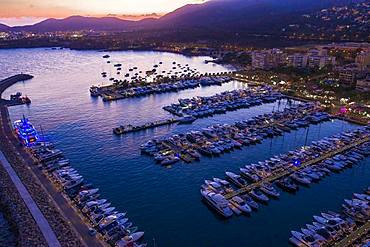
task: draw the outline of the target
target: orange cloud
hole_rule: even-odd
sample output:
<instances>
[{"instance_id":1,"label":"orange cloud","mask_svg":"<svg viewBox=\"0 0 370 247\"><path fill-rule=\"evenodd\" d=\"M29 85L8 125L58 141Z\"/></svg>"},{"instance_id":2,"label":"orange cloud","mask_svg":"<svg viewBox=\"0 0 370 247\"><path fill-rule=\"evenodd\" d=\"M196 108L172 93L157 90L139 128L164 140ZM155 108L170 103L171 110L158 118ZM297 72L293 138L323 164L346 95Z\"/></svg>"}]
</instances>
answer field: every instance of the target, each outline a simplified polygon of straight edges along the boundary
<instances>
[{"instance_id":1,"label":"orange cloud","mask_svg":"<svg viewBox=\"0 0 370 247\"><path fill-rule=\"evenodd\" d=\"M146 13L165 13L189 3L201 3L207 0L64 0L60 1L48 0L1 0L0 18L31 17L45 18L49 17L60 18L66 17L72 15L99 16L106 16L109 14L136 19L142 17L143 15L149 17L156 17L156 15L148 14Z\"/></svg>"}]
</instances>

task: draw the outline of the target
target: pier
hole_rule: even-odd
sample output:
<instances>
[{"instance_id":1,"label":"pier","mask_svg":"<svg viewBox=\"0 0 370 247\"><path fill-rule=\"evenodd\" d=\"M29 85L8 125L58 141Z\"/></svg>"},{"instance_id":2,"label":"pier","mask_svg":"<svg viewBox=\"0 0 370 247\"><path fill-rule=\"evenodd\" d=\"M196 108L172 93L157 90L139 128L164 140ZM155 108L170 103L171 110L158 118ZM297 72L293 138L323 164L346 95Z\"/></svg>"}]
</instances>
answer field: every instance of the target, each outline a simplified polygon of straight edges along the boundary
<instances>
[{"instance_id":1,"label":"pier","mask_svg":"<svg viewBox=\"0 0 370 247\"><path fill-rule=\"evenodd\" d=\"M0 81L0 103L2 103L8 106L11 106L25 104L30 103L30 101L27 97L28 101L27 102L20 99L18 100L10 100L2 99L1 96L4 91L9 87L18 82L23 81L29 80L33 78L33 76L28 74L18 74L7 78Z\"/></svg>"},{"instance_id":2,"label":"pier","mask_svg":"<svg viewBox=\"0 0 370 247\"><path fill-rule=\"evenodd\" d=\"M221 85L230 81L231 81L231 78L226 76L198 76L196 77L184 78L180 78L172 79L168 82L163 83L158 81L154 83L147 83L143 86L140 84L135 84L127 85L117 82L111 85L99 87L100 86L94 86L90 87L90 93L92 97L102 97L103 101L112 101L127 98L157 94L169 92L174 92L198 87L202 86Z\"/></svg>"},{"instance_id":3,"label":"pier","mask_svg":"<svg viewBox=\"0 0 370 247\"><path fill-rule=\"evenodd\" d=\"M332 157L343 152L353 148L366 142L369 141L369 137L365 138L357 141L346 146L342 147L337 150L329 152L317 158L313 159L301 164L299 167L295 167L291 169L286 170L257 182L246 186L233 192L226 194L225 197L226 199L230 199L235 196L242 194L244 194L260 186L265 183L270 183L281 178L289 175L297 171L320 162L324 160Z\"/></svg>"},{"instance_id":4,"label":"pier","mask_svg":"<svg viewBox=\"0 0 370 247\"><path fill-rule=\"evenodd\" d=\"M150 123L146 123L142 125L135 126L131 125L121 126L113 129L113 133L117 135L122 135L128 133L140 131L148 129L176 123L177 123L181 120L174 118L170 118L172 119L160 120Z\"/></svg>"},{"instance_id":5,"label":"pier","mask_svg":"<svg viewBox=\"0 0 370 247\"><path fill-rule=\"evenodd\" d=\"M370 221L358 228L358 229L354 231L345 238L338 242L339 243L334 244L334 247L345 247L352 246L356 241L370 232Z\"/></svg>"}]
</instances>

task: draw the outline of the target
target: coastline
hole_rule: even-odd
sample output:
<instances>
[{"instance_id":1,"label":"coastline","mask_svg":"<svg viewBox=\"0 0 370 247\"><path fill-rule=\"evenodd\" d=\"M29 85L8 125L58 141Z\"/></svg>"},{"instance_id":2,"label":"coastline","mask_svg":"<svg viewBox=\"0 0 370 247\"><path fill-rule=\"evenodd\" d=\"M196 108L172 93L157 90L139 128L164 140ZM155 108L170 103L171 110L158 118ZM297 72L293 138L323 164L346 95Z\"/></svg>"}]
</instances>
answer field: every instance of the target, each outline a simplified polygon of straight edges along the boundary
<instances>
[{"instance_id":1,"label":"coastline","mask_svg":"<svg viewBox=\"0 0 370 247\"><path fill-rule=\"evenodd\" d=\"M9 115L6 103L0 101L0 108L1 112L0 119L0 123L1 143L0 148L11 165L27 189L52 228L62 246L104 246L97 238L88 235L88 227L70 206L66 200L47 179L37 167L33 165L34 161L24 148L20 146L12 131ZM10 181L10 177L2 176L0 180L4 188L8 188L9 192L4 194L0 194L1 203L5 206L7 220L12 223L14 229L17 229L16 234L18 245L23 246L47 246L47 245L36 223L17 192L14 184ZM0 94L9 86L15 83L17 76L8 78L0 82ZM0 167L0 173L6 172ZM6 207L8 204L9 210Z\"/></svg>"}]
</instances>

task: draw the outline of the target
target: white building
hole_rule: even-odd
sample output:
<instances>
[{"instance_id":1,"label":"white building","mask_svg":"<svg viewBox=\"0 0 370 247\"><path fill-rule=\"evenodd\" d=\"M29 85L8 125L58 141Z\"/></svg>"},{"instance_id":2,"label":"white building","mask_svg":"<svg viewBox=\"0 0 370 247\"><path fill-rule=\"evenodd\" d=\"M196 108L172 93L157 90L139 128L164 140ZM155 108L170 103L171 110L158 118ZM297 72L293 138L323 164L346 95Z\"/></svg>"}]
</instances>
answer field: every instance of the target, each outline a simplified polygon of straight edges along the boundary
<instances>
[{"instance_id":1,"label":"white building","mask_svg":"<svg viewBox=\"0 0 370 247\"><path fill-rule=\"evenodd\" d=\"M363 71L367 69L369 69L370 65L370 50L366 50L368 51L363 51L359 53L356 57L355 61L359 68Z\"/></svg>"},{"instance_id":2,"label":"white building","mask_svg":"<svg viewBox=\"0 0 370 247\"><path fill-rule=\"evenodd\" d=\"M256 51L252 52L252 68L259 69L267 70L270 69L275 68L283 64L284 59L283 58L284 54L283 53L280 49L269 49L271 50Z\"/></svg>"},{"instance_id":3,"label":"white building","mask_svg":"<svg viewBox=\"0 0 370 247\"><path fill-rule=\"evenodd\" d=\"M299 53L295 53L297 54L289 55L287 58L287 65L291 67L298 68L303 68L307 67L308 61L308 56L304 54Z\"/></svg>"},{"instance_id":4,"label":"white building","mask_svg":"<svg viewBox=\"0 0 370 247\"><path fill-rule=\"evenodd\" d=\"M363 92L370 92L370 75L368 75L368 76L362 79L358 79L356 85L356 90Z\"/></svg>"},{"instance_id":5,"label":"white building","mask_svg":"<svg viewBox=\"0 0 370 247\"><path fill-rule=\"evenodd\" d=\"M325 55L318 55L314 56L308 56L308 61L309 67L314 68L320 68L320 69L328 65L332 65L334 66L336 64L335 57L333 57Z\"/></svg>"}]
</instances>

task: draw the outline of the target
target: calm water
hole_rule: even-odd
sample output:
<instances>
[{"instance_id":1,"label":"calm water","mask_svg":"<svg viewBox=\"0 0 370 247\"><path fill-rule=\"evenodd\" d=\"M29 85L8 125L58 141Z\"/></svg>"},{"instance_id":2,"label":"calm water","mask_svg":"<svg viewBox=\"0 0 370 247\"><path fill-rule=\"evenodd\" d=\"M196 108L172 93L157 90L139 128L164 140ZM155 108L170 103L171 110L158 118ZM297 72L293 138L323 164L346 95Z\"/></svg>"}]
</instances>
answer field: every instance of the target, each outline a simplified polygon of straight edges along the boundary
<instances>
[{"instance_id":1,"label":"calm water","mask_svg":"<svg viewBox=\"0 0 370 247\"><path fill-rule=\"evenodd\" d=\"M99 99L90 98L88 90L90 85L101 83L100 72L110 70L101 57L103 53L92 51L81 51L34 49L18 49L16 50L0 50L1 78L20 72L30 73L36 77L24 83L19 83L6 90L4 97L19 91L31 97L32 103L29 107L23 106L11 107L10 112L13 120L19 118L25 113L37 127L41 125L45 133L66 155L85 178L99 187L103 196L110 199L117 208L128 213L131 220L146 232L146 240L152 245L154 237L157 246L222 246L231 245L264 246L288 246L289 230L298 229L304 224L311 221L312 215L328 209L338 210L343 199L367 186L370 173L369 159L357 167L329 177L307 189L302 188L297 195L282 193L281 199L271 201L268 206L262 206L260 211L249 217L235 217L226 221L219 218L201 202L199 190L203 180L214 176L223 177L226 170L236 171L245 164L266 159L273 155L291 150L310 142L357 126L336 120L285 134L284 136L266 140L261 144L253 146L215 158L204 158L199 162L188 164L179 163L168 169L156 165L150 157L140 155L139 145L156 136L162 136L202 128L214 123L230 123L284 107L285 101L280 104L268 104L199 120L192 125L167 126L144 132L135 133L120 137L112 135L112 128L122 124L137 124L172 116L160 108L182 98L200 95L211 95L222 91L245 87L243 83L233 82L224 85L186 90L179 93L171 93L104 103ZM196 68L201 72L213 72L228 71L225 67L204 63L205 57L190 58L175 54L151 52L111 52L112 61L123 64L124 69L135 66L144 71L152 67L155 62L163 61L163 67L170 69L173 61Z\"/></svg>"}]
</instances>

